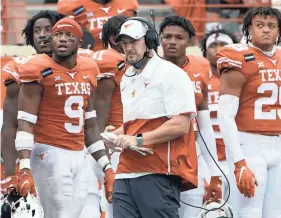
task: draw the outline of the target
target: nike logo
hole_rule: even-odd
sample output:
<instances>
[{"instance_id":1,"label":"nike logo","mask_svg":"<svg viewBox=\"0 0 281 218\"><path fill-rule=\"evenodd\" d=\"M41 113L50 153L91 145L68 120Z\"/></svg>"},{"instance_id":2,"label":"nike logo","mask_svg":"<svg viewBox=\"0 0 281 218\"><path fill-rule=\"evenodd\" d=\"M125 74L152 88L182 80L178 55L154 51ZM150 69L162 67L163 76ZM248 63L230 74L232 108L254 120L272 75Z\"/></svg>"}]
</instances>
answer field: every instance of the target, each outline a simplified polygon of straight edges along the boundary
<instances>
[{"instance_id":1,"label":"nike logo","mask_svg":"<svg viewBox=\"0 0 281 218\"><path fill-rule=\"evenodd\" d=\"M85 79L89 78L89 76L83 76L83 79Z\"/></svg>"},{"instance_id":2,"label":"nike logo","mask_svg":"<svg viewBox=\"0 0 281 218\"><path fill-rule=\"evenodd\" d=\"M198 74L194 74L194 76L195 78L201 75L199 72Z\"/></svg>"},{"instance_id":3,"label":"nike logo","mask_svg":"<svg viewBox=\"0 0 281 218\"><path fill-rule=\"evenodd\" d=\"M126 9L117 9L117 13L120 14L126 11Z\"/></svg>"}]
</instances>

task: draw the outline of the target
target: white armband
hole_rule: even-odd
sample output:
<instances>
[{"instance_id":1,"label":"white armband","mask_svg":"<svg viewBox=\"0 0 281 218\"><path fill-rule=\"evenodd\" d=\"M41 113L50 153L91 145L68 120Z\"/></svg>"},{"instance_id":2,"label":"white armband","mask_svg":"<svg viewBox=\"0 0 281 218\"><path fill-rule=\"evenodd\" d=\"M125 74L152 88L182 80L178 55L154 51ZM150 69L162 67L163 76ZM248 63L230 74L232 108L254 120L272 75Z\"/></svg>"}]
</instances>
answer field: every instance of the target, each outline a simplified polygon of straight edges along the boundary
<instances>
[{"instance_id":1,"label":"white armband","mask_svg":"<svg viewBox=\"0 0 281 218\"><path fill-rule=\"evenodd\" d=\"M96 110L92 110L94 111L86 112L85 113L85 119L87 120L88 119L95 118L97 117L96 113Z\"/></svg>"},{"instance_id":2,"label":"white armband","mask_svg":"<svg viewBox=\"0 0 281 218\"><path fill-rule=\"evenodd\" d=\"M104 150L105 148L105 146L103 140L100 140L96 142L91 145L87 148L89 153L92 154L100 150Z\"/></svg>"},{"instance_id":3,"label":"white armband","mask_svg":"<svg viewBox=\"0 0 281 218\"><path fill-rule=\"evenodd\" d=\"M17 119L20 120L24 120L31 123L36 124L37 120L38 117L35 115L22 111L18 111L18 114Z\"/></svg>"},{"instance_id":4,"label":"white armband","mask_svg":"<svg viewBox=\"0 0 281 218\"><path fill-rule=\"evenodd\" d=\"M21 170L25 168L30 169L30 159L28 158L23 158L25 159L21 159L19 162L19 170Z\"/></svg>"},{"instance_id":5,"label":"white armband","mask_svg":"<svg viewBox=\"0 0 281 218\"><path fill-rule=\"evenodd\" d=\"M34 135L30 133L23 131L18 131L16 135L15 143L15 147L17 151L24 150L24 149L28 150L32 150L32 149L34 145Z\"/></svg>"},{"instance_id":6,"label":"white armband","mask_svg":"<svg viewBox=\"0 0 281 218\"><path fill-rule=\"evenodd\" d=\"M111 164L107 156L105 155L103 156L97 161L98 163L101 167L103 171L105 171L110 168L112 168L111 165Z\"/></svg>"},{"instance_id":7,"label":"white armband","mask_svg":"<svg viewBox=\"0 0 281 218\"><path fill-rule=\"evenodd\" d=\"M216 164L217 163L218 164L217 150L216 146L216 142L213 128L212 127L211 119L210 118L210 114L209 110L202 110L198 111L198 121L199 127L198 127L203 138L203 140L200 135L201 134L198 135L197 140L198 143L200 147L201 154L206 162L210 169L212 177L213 176L221 176L222 173L220 171L217 165ZM217 162L215 164L214 160ZM207 150L208 147L209 153ZM211 152L212 158L210 155Z\"/></svg>"},{"instance_id":8,"label":"white armband","mask_svg":"<svg viewBox=\"0 0 281 218\"><path fill-rule=\"evenodd\" d=\"M239 134L235 119L239 106L239 98L235 96L231 95L221 95L220 98L218 106L218 117L220 130L222 134L225 145L229 152L234 163L235 163L243 159L244 159L243 153L240 145Z\"/></svg>"}]
</instances>

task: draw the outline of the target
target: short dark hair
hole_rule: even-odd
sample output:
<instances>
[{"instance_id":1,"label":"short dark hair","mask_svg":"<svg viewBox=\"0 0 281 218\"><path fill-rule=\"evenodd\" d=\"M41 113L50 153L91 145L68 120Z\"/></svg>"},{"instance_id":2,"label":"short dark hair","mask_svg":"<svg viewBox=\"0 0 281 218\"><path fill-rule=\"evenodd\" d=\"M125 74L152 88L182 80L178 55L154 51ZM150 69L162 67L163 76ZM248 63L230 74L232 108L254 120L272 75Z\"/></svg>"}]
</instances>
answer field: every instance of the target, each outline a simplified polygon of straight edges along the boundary
<instances>
[{"instance_id":1,"label":"short dark hair","mask_svg":"<svg viewBox=\"0 0 281 218\"><path fill-rule=\"evenodd\" d=\"M162 33L165 28L165 27L170 26L179 26L183 28L188 33L191 40L196 34L195 28L194 27L191 22L184 17L179 16L175 15L168 15L170 16L166 16L161 23L159 29L160 34Z\"/></svg>"},{"instance_id":2,"label":"short dark hair","mask_svg":"<svg viewBox=\"0 0 281 218\"><path fill-rule=\"evenodd\" d=\"M28 20L26 25L24 29L22 31L23 36L24 34L25 40L27 45L30 45L34 47L33 34L33 30L34 24L38 19L45 18L49 19L52 24L55 25L56 21L57 22L64 17L64 15L57 13L59 12L47 10L42 10L44 11L41 11Z\"/></svg>"},{"instance_id":3,"label":"short dark hair","mask_svg":"<svg viewBox=\"0 0 281 218\"><path fill-rule=\"evenodd\" d=\"M256 16L262 15L263 16L271 16L276 18L278 22L279 31L279 35L278 39L277 44L280 42L281 30L281 12L277 9L270 7L259 7L257 8L253 8L248 11L245 16L244 19L242 31L246 38L246 40L247 44L250 40L250 38L249 27L251 26L253 18Z\"/></svg>"},{"instance_id":4,"label":"short dark hair","mask_svg":"<svg viewBox=\"0 0 281 218\"><path fill-rule=\"evenodd\" d=\"M206 45L207 40L211 35L216 34L221 34L219 33L223 34L228 35L232 40L234 44L239 42L235 35L224 29L216 29L214 30L213 30L204 35L204 37L200 40L199 47L201 50L204 57L206 57L207 48Z\"/></svg>"},{"instance_id":5,"label":"short dark hair","mask_svg":"<svg viewBox=\"0 0 281 218\"><path fill-rule=\"evenodd\" d=\"M121 26L129 17L124 15L117 15L108 19L108 21L103 25L102 32L102 39L104 48L108 48L108 44L112 45L111 44L109 39L110 37L111 36L117 36L120 30Z\"/></svg>"}]
</instances>

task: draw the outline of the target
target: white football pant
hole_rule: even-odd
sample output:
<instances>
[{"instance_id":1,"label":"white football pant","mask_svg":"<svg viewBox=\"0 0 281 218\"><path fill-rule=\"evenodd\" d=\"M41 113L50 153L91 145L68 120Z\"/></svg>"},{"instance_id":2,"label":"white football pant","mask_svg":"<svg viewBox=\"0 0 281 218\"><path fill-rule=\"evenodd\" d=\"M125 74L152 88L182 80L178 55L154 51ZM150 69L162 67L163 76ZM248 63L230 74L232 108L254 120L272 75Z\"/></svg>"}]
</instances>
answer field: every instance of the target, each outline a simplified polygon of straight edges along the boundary
<instances>
[{"instance_id":1,"label":"white football pant","mask_svg":"<svg viewBox=\"0 0 281 218\"><path fill-rule=\"evenodd\" d=\"M39 197L44 210L44 218L78 218L80 215L87 199L89 183L89 166L86 159L86 155L84 151L75 151L67 150L44 144L35 144L35 145L32 151L31 160L31 168L34 180Z\"/></svg>"},{"instance_id":2,"label":"white football pant","mask_svg":"<svg viewBox=\"0 0 281 218\"><path fill-rule=\"evenodd\" d=\"M258 185L255 190L255 196L252 198L247 198L240 194L236 184L234 173L234 165L228 161L229 165L230 173L229 175L231 187L230 201L229 202L232 206L235 218L281 218L281 205L280 201L281 197L281 137L260 135L240 132L239 135L242 150L248 166L252 171L257 179ZM229 156L227 150L227 157Z\"/></svg>"},{"instance_id":3,"label":"white football pant","mask_svg":"<svg viewBox=\"0 0 281 218\"><path fill-rule=\"evenodd\" d=\"M101 168L95 160L90 154L87 154L87 159L89 166L89 180L88 195L81 214L80 214L79 218L99 218L101 214L100 211L100 194L97 175L98 177L103 176L102 170ZM86 153L88 153L87 150Z\"/></svg>"}]
</instances>

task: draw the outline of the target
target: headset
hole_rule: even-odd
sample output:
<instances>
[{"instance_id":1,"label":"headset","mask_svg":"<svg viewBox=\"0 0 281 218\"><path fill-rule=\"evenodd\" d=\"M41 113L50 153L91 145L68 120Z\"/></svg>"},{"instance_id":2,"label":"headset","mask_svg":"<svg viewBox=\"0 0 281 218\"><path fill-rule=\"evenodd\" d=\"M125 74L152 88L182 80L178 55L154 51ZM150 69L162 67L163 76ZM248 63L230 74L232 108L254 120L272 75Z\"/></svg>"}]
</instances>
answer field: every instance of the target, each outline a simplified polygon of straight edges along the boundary
<instances>
[{"instance_id":1,"label":"headset","mask_svg":"<svg viewBox=\"0 0 281 218\"><path fill-rule=\"evenodd\" d=\"M148 29L146 32L146 33L144 36L145 42L147 49L153 49L157 54L159 56L157 52L157 49L160 44L160 40L159 39L158 34L155 28L155 14L156 14L154 10L152 10L151 9L150 14L153 20L154 25L153 25L147 20L141 17L132 17L125 20L124 22L121 26L126 22L132 20L138 21L146 25L147 25ZM149 56L149 51L146 51L143 56L143 58L139 61L137 63L133 64L134 68L139 69L141 69L145 64L150 57ZM132 77L136 75L138 73L136 73L132 75L127 75L125 72L125 76L130 77Z\"/></svg>"},{"instance_id":2,"label":"headset","mask_svg":"<svg viewBox=\"0 0 281 218\"><path fill-rule=\"evenodd\" d=\"M158 34L155 28L155 24L154 27L150 22L145 19L141 17L132 17L127 19L126 19L124 23L130 20L134 20L139 21L148 26L148 29L145 36L145 43L148 49L157 49L157 48L160 44L160 43L159 39Z\"/></svg>"}]
</instances>

